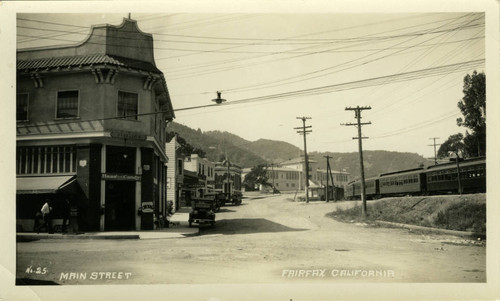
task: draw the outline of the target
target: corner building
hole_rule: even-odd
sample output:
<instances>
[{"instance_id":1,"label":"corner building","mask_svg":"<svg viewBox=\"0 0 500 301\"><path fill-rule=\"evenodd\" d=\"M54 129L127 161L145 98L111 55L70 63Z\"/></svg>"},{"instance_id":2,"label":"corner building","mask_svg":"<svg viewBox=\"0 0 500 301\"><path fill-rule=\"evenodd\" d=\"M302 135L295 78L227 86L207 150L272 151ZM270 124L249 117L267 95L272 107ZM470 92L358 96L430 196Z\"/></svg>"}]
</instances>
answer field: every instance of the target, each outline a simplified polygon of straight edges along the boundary
<instances>
[{"instance_id":1,"label":"corner building","mask_svg":"<svg viewBox=\"0 0 500 301\"><path fill-rule=\"evenodd\" d=\"M33 217L47 199L52 200L54 224L58 223L63 216L61 205L63 201L69 200L73 218L77 220L79 231L114 231L153 229L155 216L165 215L167 198L166 174L165 131L166 123L175 117L165 79L162 72L155 66L152 35L140 31L135 20L125 19L120 26L109 25L93 26L87 39L76 45L21 50L17 51L17 146L16 161L17 183L17 221L18 231L32 231Z\"/></svg>"}]
</instances>

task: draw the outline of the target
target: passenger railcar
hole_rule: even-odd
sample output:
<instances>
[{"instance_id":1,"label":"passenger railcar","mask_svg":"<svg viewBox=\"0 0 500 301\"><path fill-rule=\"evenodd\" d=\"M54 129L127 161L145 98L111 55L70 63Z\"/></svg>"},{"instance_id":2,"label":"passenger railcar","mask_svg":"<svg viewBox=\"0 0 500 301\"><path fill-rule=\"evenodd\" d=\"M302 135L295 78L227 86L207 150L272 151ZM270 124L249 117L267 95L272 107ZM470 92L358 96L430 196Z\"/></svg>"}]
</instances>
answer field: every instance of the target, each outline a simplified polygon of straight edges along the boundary
<instances>
[{"instance_id":1,"label":"passenger railcar","mask_svg":"<svg viewBox=\"0 0 500 301\"><path fill-rule=\"evenodd\" d=\"M379 193L379 189L378 178L375 177L371 178L365 179L365 183L366 195L367 199L374 199L378 197ZM358 180L347 185L346 190L348 191L350 199L359 199L361 195L361 182L362 181Z\"/></svg>"},{"instance_id":2,"label":"passenger railcar","mask_svg":"<svg viewBox=\"0 0 500 301\"><path fill-rule=\"evenodd\" d=\"M354 191L354 181L351 182L350 182L345 186L344 193L344 198L347 200L351 200L355 198Z\"/></svg>"},{"instance_id":3,"label":"passenger railcar","mask_svg":"<svg viewBox=\"0 0 500 301\"><path fill-rule=\"evenodd\" d=\"M424 172L423 168L414 169L401 171L382 174L379 177L380 195L383 196L397 195L412 194L419 194L426 191L426 181Z\"/></svg>"},{"instance_id":4,"label":"passenger railcar","mask_svg":"<svg viewBox=\"0 0 500 301\"><path fill-rule=\"evenodd\" d=\"M441 193L458 193L458 175L456 162L453 162L429 167L426 171L427 185L427 190L430 194ZM470 160L459 162L460 170L460 178L462 193L486 192L486 160L482 158L475 160Z\"/></svg>"},{"instance_id":5,"label":"passenger railcar","mask_svg":"<svg viewBox=\"0 0 500 301\"><path fill-rule=\"evenodd\" d=\"M367 199L374 199L387 196L408 195L444 194L451 193L459 193L458 174L456 162L448 163L436 165L425 168L420 168L381 174L377 177L371 178L365 180L366 193ZM460 170L460 184L462 193L469 193L486 192L486 159L482 157L459 162ZM357 180L346 185L345 199L359 199L361 195L361 181Z\"/></svg>"}]
</instances>

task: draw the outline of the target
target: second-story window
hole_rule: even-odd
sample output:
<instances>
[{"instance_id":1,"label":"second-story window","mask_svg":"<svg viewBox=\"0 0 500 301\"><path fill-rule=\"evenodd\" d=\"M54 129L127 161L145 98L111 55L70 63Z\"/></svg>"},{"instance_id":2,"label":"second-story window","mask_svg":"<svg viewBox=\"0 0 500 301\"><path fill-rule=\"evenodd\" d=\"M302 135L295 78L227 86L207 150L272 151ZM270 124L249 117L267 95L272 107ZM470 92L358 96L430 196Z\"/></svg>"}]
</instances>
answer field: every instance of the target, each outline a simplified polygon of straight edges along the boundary
<instances>
[{"instance_id":1,"label":"second-story window","mask_svg":"<svg viewBox=\"0 0 500 301\"><path fill-rule=\"evenodd\" d=\"M117 116L126 119L133 120L137 120L138 108L138 94L120 91L118 93L118 105Z\"/></svg>"},{"instance_id":2,"label":"second-story window","mask_svg":"<svg viewBox=\"0 0 500 301\"><path fill-rule=\"evenodd\" d=\"M56 118L74 118L78 117L78 103L79 91L60 91L57 95L57 107Z\"/></svg>"},{"instance_id":3,"label":"second-story window","mask_svg":"<svg viewBox=\"0 0 500 301\"><path fill-rule=\"evenodd\" d=\"M19 121L24 121L28 120L28 110L29 102L28 93L19 93L21 94L17 94L16 101L16 120Z\"/></svg>"},{"instance_id":4,"label":"second-story window","mask_svg":"<svg viewBox=\"0 0 500 301\"><path fill-rule=\"evenodd\" d=\"M183 160L178 160L178 174L181 175L183 174Z\"/></svg>"}]
</instances>

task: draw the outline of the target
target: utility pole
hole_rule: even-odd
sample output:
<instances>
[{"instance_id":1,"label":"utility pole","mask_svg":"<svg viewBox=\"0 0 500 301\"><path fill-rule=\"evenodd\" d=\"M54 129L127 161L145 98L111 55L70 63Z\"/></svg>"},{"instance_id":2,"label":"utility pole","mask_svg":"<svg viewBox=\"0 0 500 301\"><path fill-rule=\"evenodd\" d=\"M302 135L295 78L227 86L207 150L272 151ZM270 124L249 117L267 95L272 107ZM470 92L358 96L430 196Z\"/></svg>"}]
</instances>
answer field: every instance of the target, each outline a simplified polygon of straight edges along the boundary
<instances>
[{"instance_id":1,"label":"utility pole","mask_svg":"<svg viewBox=\"0 0 500 301\"><path fill-rule=\"evenodd\" d=\"M308 195L309 189L309 165L307 151L306 140L306 136L307 134L312 132L312 130L306 130L312 128L312 126L306 126L305 123L307 119L311 119L311 117L296 117L296 119L301 119L303 123L302 127L293 128L300 131L296 132L304 136L304 148L305 170L305 199L307 204L309 201Z\"/></svg>"},{"instance_id":2,"label":"utility pole","mask_svg":"<svg viewBox=\"0 0 500 301\"><path fill-rule=\"evenodd\" d=\"M372 123L370 122L363 123L359 120L361 120L361 112L364 110L370 110L372 107L362 107L358 106L354 108L349 107L344 110L349 111L355 111L355 118L357 119L357 123L348 123L342 125L351 126L357 126L358 130L358 137L353 137L353 139L358 139L359 153L360 162L361 182L362 194L361 192L362 206L362 215L365 219L367 215L366 194L365 180L364 169L363 157L362 144L362 139L366 139L369 137L362 137L362 133L361 128L362 125L369 125Z\"/></svg>"},{"instance_id":3,"label":"utility pole","mask_svg":"<svg viewBox=\"0 0 500 301\"><path fill-rule=\"evenodd\" d=\"M438 137L434 137L432 138L428 138L434 141L435 142L431 145L427 145L430 146L434 146L434 152L435 156L434 157L435 161L435 165L437 165L437 157L436 146L441 144L436 144L436 139L441 139Z\"/></svg>"},{"instance_id":4,"label":"utility pole","mask_svg":"<svg viewBox=\"0 0 500 301\"><path fill-rule=\"evenodd\" d=\"M226 156L227 168L227 199L228 201L231 200L231 196L230 181L230 162L228 158Z\"/></svg>"},{"instance_id":5,"label":"utility pole","mask_svg":"<svg viewBox=\"0 0 500 301\"><path fill-rule=\"evenodd\" d=\"M274 174L274 162L271 162L272 174L272 182L273 196L275 192L275 191Z\"/></svg>"},{"instance_id":6,"label":"utility pole","mask_svg":"<svg viewBox=\"0 0 500 301\"><path fill-rule=\"evenodd\" d=\"M459 149L457 145L456 154L456 161L457 171L458 187L458 191L461 196L462 194L462 188L461 177L461 173L459 161Z\"/></svg>"},{"instance_id":7,"label":"utility pole","mask_svg":"<svg viewBox=\"0 0 500 301\"><path fill-rule=\"evenodd\" d=\"M329 159L333 157L330 156L328 155L323 157L327 159L327 163L326 186L326 202L329 202L329 189L328 185L329 183L328 179L330 175L333 190L334 194L333 199L335 202L335 187L332 174L331 172L331 168L329 163Z\"/></svg>"}]
</instances>

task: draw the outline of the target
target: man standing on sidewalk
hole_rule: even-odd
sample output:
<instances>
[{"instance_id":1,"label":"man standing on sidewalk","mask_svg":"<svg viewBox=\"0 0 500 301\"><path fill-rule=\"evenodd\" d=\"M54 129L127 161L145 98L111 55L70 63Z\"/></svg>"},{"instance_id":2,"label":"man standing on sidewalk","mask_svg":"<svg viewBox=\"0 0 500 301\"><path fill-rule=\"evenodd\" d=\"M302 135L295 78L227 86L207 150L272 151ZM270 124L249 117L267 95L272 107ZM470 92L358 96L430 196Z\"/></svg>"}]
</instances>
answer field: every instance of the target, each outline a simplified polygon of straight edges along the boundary
<instances>
[{"instance_id":1,"label":"man standing on sidewalk","mask_svg":"<svg viewBox=\"0 0 500 301\"><path fill-rule=\"evenodd\" d=\"M54 233L52 227L51 214L52 208L50 205L50 200L47 199L44 205L42 206L41 211L43 218L43 222L38 228L37 232L39 233L40 229L41 228L45 226L46 227L49 234L50 234Z\"/></svg>"}]
</instances>

